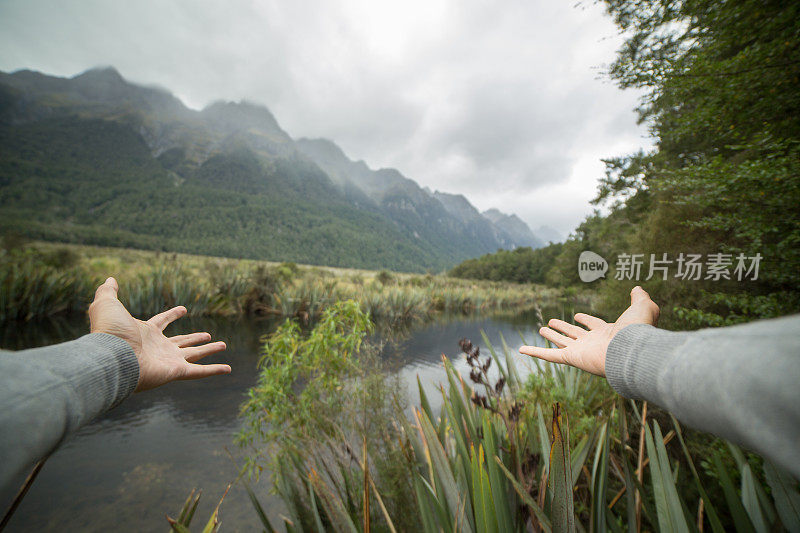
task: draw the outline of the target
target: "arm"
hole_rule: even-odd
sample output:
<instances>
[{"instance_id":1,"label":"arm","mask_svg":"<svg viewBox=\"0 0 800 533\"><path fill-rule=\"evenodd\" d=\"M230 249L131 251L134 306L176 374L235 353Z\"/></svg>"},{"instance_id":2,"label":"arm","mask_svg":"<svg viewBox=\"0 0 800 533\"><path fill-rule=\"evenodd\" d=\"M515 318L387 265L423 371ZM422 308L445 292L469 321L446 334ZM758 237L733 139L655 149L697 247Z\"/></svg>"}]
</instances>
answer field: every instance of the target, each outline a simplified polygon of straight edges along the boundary
<instances>
[{"instance_id":1,"label":"arm","mask_svg":"<svg viewBox=\"0 0 800 533\"><path fill-rule=\"evenodd\" d=\"M133 392L153 388L174 380L193 379L230 372L230 366L221 364L201 365L195 363L206 356L226 349L223 341L199 345L212 337L207 333L195 333L168 338L162 333L168 324L186 314L185 307L176 307L145 321L134 319L117 298L118 284L110 277L97 291L89 312L92 333L76 340L52 346L18 352L0 352L0 486L4 487L29 469L38 461L50 453L70 435L99 415L118 404Z\"/></svg>"},{"instance_id":2,"label":"arm","mask_svg":"<svg viewBox=\"0 0 800 533\"><path fill-rule=\"evenodd\" d=\"M800 315L738 326L677 333L655 329L659 309L639 286L632 291L632 304L615 323L609 323L585 314L576 314L576 321L587 326L589 330L554 319L539 332L559 348L523 346L519 352L554 362L569 364L608 378L609 382L616 391L629 398L648 400L670 411L686 424L742 444L762 454L800 478L800 336Z\"/></svg>"},{"instance_id":3,"label":"arm","mask_svg":"<svg viewBox=\"0 0 800 533\"><path fill-rule=\"evenodd\" d=\"M0 457L0 484L5 484L30 469L36 461L50 453L71 434L95 417L116 405L133 392L139 380L139 366L131 345L119 338L105 333L94 333L72 341L52 346L13 353L0 352L0 375L4 384L0 388L0 429Z\"/></svg>"},{"instance_id":4,"label":"arm","mask_svg":"<svg viewBox=\"0 0 800 533\"><path fill-rule=\"evenodd\" d=\"M627 398L649 400L671 412L684 423L744 445L779 464L800 478L800 332L800 315L778 319L759 321L738 326L677 333L660 330L648 325L628 325L615 336L608 347L605 366L607 379L614 389Z\"/></svg>"}]
</instances>

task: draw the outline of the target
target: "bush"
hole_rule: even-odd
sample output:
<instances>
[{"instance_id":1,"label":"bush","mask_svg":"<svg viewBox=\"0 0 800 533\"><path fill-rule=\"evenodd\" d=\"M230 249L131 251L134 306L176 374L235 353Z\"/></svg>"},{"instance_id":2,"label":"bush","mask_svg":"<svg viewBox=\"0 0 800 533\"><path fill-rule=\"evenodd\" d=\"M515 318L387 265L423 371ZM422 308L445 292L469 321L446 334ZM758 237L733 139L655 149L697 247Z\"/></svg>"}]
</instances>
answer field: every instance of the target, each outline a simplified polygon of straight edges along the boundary
<instances>
[{"instance_id":1,"label":"bush","mask_svg":"<svg viewBox=\"0 0 800 533\"><path fill-rule=\"evenodd\" d=\"M404 404L398 382L389 378L377 363L374 350L363 343L365 336L372 331L372 324L357 302L350 300L336 303L324 312L320 321L306 337L295 321L288 320L268 338L259 365L261 369L257 385L250 390L241 411L246 423L238 438L239 443L253 450L247 464L251 473L257 474L263 467L263 458L268 457L275 490L285 502L296 527L304 531L317 530L320 523L341 531L348 515L361 507L364 487L375 486L382 496L381 503L405 530L418 526L417 517L405 512L413 503L406 455L395 446L399 428L393 423L396 413ZM384 520L380 506L367 511L376 524ZM365 463L366 450L370 451L369 463Z\"/></svg>"},{"instance_id":2,"label":"bush","mask_svg":"<svg viewBox=\"0 0 800 533\"><path fill-rule=\"evenodd\" d=\"M375 279L382 285L387 285L394 284L396 280L394 276L389 272L385 270L381 270L375 275Z\"/></svg>"}]
</instances>

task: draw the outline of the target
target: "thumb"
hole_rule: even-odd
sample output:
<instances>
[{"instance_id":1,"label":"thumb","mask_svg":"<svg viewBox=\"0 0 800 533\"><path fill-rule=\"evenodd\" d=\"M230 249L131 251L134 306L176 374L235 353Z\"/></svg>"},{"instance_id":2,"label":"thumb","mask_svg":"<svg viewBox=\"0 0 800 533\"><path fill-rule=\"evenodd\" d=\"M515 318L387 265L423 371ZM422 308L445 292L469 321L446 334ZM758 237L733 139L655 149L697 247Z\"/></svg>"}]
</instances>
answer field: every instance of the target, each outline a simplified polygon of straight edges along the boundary
<instances>
[{"instance_id":1,"label":"thumb","mask_svg":"<svg viewBox=\"0 0 800 533\"><path fill-rule=\"evenodd\" d=\"M94 300L97 301L102 299L109 298L117 299L117 295L119 288L117 281L112 277L108 277L104 283L100 285L96 291Z\"/></svg>"},{"instance_id":2,"label":"thumb","mask_svg":"<svg viewBox=\"0 0 800 533\"><path fill-rule=\"evenodd\" d=\"M642 323L656 325L660 314L660 310L657 304L653 302L648 293L641 286L635 286L631 292L631 305L620 317L621 322L625 324L636 323Z\"/></svg>"},{"instance_id":3,"label":"thumb","mask_svg":"<svg viewBox=\"0 0 800 533\"><path fill-rule=\"evenodd\" d=\"M642 301L649 300L650 298L649 294L640 286L637 285L632 289L631 294L631 305Z\"/></svg>"}]
</instances>

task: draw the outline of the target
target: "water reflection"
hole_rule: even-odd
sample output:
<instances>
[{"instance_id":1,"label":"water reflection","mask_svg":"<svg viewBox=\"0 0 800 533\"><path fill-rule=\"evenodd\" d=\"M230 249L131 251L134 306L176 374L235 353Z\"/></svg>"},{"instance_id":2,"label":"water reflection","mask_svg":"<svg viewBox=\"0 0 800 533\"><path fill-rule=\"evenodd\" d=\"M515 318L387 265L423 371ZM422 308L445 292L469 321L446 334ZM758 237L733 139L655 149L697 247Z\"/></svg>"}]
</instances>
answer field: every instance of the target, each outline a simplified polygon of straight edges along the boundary
<instances>
[{"instance_id":1,"label":"water reflection","mask_svg":"<svg viewBox=\"0 0 800 533\"><path fill-rule=\"evenodd\" d=\"M239 429L238 409L247 390L256 382L256 364L260 355L261 337L275 329L277 322L244 318L183 319L169 327L168 335L207 330L228 343L228 351L209 357L208 362L229 362L233 373L202 381L186 381L136 395L80 431L50 458L8 527L9 531L53 530L58 531L134 531L166 529L165 512L176 514L191 489L197 486L205 491L196 516L207 518L228 483L236 479L241 456L231 437ZM531 340L537 319L534 313L487 317L442 316L434 323L412 327L399 334L397 327L381 353L407 388L411 405L418 401L416 380L419 376L434 407L441 401L435 385L445 379L440 359L443 352L466 374L464 358L458 356L458 340L467 337L486 350L479 333L484 330L493 344L501 347L503 337L514 351L520 343L520 332ZM6 325L2 337L3 349L18 349L49 344L78 337L89 331L85 319L77 319ZM234 486L221 509L224 531L258 530L258 522L242 487ZM267 486L256 487L269 514L278 522L282 507L276 498L267 496ZM2 494L4 503L13 495ZM523 373L527 363L520 358Z\"/></svg>"}]
</instances>

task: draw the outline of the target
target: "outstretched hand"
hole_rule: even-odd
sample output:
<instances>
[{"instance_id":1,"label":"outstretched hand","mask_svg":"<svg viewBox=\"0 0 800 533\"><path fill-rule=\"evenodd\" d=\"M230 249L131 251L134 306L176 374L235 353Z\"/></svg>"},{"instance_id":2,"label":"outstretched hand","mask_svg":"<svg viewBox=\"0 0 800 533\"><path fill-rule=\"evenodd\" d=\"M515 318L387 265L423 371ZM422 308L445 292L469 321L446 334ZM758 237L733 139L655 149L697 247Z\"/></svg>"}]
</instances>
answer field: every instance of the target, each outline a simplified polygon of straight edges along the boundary
<instances>
[{"instance_id":1,"label":"outstretched hand","mask_svg":"<svg viewBox=\"0 0 800 533\"><path fill-rule=\"evenodd\" d=\"M564 363L601 376L605 376L606 351L613 337L626 326L633 324L643 324L656 325L660 312L658 307L641 287L637 286L631 292L631 304L614 323L608 323L603 320L584 313L575 314L575 320L589 329L587 330L558 319L551 319L546 327L540 328L540 335L554 344L559 348L546 348L535 346L523 346L519 348L520 353L556 363Z\"/></svg>"},{"instance_id":2,"label":"outstretched hand","mask_svg":"<svg viewBox=\"0 0 800 533\"><path fill-rule=\"evenodd\" d=\"M117 298L119 288L115 279L111 276L97 289L94 300L88 310L92 333L105 333L114 335L128 342L131 346L138 360L140 371L136 392L151 389L175 380L197 379L231 372L230 366L225 364L200 365L195 363L208 355L227 349L224 342L203 343L211 340L211 334L201 332L167 338L162 331L171 323L187 313L186 307L178 306L156 315L146 321L135 319Z\"/></svg>"}]
</instances>

